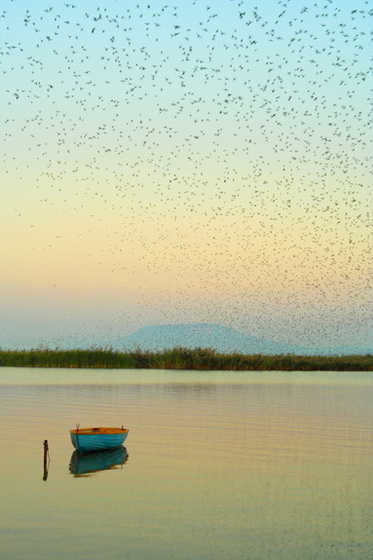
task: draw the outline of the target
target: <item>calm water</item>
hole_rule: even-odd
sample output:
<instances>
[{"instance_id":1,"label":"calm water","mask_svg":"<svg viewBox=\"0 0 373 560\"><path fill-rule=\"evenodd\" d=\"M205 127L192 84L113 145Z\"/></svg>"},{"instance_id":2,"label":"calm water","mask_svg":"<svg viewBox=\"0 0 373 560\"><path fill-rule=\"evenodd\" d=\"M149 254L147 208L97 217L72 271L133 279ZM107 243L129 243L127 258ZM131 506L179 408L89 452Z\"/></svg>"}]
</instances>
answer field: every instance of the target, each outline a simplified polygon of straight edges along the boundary
<instances>
[{"instance_id":1,"label":"calm water","mask_svg":"<svg viewBox=\"0 0 373 560\"><path fill-rule=\"evenodd\" d=\"M60 559L70 557L89 560L123 558L138 560L152 559L279 560L373 559L373 375L360 373L245 373L148 371L32 370L0 368L1 495L0 556L2 560ZM123 425L131 430L124 446L115 457L100 457L76 462L68 433L78 422L82 426ZM49 440L50 460L48 474L43 471L43 442Z\"/></svg>"}]
</instances>

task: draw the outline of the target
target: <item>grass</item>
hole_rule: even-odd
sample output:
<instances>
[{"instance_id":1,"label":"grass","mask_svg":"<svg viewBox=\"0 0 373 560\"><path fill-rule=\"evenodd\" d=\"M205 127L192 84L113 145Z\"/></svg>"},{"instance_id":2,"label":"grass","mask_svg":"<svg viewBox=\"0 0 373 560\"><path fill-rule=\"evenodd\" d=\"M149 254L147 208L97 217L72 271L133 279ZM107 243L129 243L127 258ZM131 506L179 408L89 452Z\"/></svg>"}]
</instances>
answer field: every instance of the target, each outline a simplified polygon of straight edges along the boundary
<instances>
[{"instance_id":1,"label":"grass","mask_svg":"<svg viewBox=\"0 0 373 560\"><path fill-rule=\"evenodd\" d=\"M300 356L291 354L270 356L259 354L246 355L233 353L229 354L221 354L212 349L198 347L193 349L179 347L155 352L138 350L132 351L119 351L109 347L93 347L89 349L76 349L68 350L41 347L29 350L0 349L0 367L83 368L99 368L122 369L135 368L154 369L201 370L261 371L373 371L373 355L325 356Z\"/></svg>"}]
</instances>

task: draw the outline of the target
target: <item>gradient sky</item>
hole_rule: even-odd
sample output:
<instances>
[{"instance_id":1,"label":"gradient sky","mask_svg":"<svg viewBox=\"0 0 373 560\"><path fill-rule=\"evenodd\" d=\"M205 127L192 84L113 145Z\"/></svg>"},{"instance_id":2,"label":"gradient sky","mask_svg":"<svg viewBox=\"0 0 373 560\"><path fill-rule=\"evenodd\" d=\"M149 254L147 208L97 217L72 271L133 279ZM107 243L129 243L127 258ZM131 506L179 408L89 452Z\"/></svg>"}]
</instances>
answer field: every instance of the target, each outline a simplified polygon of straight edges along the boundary
<instances>
[{"instance_id":1,"label":"gradient sky","mask_svg":"<svg viewBox=\"0 0 373 560\"><path fill-rule=\"evenodd\" d=\"M363 347L373 344L371 275L372 143L372 1L273 2L177 0L169 4L162 1L77 0L73 2L3 0L0 20L2 161L0 167L1 203L0 346L21 348L42 344L66 346L103 341L130 333L147 324L217 322L251 335L310 346L351 344Z\"/></svg>"}]
</instances>

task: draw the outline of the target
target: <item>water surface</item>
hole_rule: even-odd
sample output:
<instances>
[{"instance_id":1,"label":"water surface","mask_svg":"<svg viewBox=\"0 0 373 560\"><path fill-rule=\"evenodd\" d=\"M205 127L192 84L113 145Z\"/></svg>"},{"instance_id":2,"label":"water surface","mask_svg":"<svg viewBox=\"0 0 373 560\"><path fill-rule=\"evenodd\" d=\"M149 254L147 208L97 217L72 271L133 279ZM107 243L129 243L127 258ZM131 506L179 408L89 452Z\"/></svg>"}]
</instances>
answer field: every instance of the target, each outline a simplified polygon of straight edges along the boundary
<instances>
[{"instance_id":1,"label":"water surface","mask_svg":"<svg viewBox=\"0 0 373 560\"><path fill-rule=\"evenodd\" d=\"M73 555L76 560L125 557L131 559L287 559L368 559L373 557L373 375L368 373L234 372L194 372L119 370L81 370L0 368L1 496L2 519L0 539L2 560L53 558L58 559ZM107 456L76 462L68 433L77 423L82 426L123 425L130 430L124 449L118 451L115 465L110 468L111 458ZM43 461L43 442L49 440L50 462L46 478Z\"/></svg>"}]
</instances>

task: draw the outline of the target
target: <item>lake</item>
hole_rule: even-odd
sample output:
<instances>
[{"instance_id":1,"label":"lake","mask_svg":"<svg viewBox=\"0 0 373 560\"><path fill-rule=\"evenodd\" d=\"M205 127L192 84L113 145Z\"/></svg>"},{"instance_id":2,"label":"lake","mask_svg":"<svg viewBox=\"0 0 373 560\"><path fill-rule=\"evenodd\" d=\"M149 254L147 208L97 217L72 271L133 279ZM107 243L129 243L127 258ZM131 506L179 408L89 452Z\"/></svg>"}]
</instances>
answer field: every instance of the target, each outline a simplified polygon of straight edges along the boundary
<instances>
[{"instance_id":1,"label":"lake","mask_svg":"<svg viewBox=\"0 0 373 560\"><path fill-rule=\"evenodd\" d=\"M335 560L373 559L373 373L291 372L222 372L119 370L83 370L0 368L1 500L0 556L2 560L64 559L72 556L74 560L124 558L133 560L160 559ZM68 433L78 422L81 427L122 425L130 430L125 446L110 457L76 457ZM49 441L49 461L44 469L44 439Z\"/></svg>"}]
</instances>

